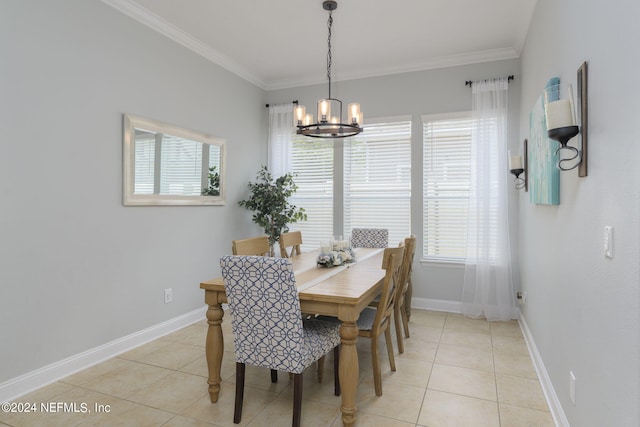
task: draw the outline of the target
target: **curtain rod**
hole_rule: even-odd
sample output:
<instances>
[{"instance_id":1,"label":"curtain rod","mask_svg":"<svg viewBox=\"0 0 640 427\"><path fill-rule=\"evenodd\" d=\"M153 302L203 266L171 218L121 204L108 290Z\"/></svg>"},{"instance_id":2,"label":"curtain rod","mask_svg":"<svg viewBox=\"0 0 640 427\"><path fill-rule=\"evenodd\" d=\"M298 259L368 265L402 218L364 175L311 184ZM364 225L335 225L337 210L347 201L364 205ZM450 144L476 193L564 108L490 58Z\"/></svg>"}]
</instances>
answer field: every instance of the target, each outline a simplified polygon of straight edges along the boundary
<instances>
[{"instance_id":1,"label":"curtain rod","mask_svg":"<svg viewBox=\"0 0 640 427\"><path fill-rule=\"evenodd\" d=\"M468 81L465 81L465 85L471 87L473 83L474 82L470 80L466 80ZM507 77L507 81L509 82L514 79L514 75L510 75Z\"/></svg>"},{"instance_id":2,"label":"curtain rod","mask_svg":"<svg viewBox=\"0 0 640 427\"><path fill-rule=\"evenodd\" d=\"M294 104L298 104L298 100L295 100L291 102ZM270 104L266 104L266 106L265 104L266 108L269 108Z\"/></svg>"}]
</instances>

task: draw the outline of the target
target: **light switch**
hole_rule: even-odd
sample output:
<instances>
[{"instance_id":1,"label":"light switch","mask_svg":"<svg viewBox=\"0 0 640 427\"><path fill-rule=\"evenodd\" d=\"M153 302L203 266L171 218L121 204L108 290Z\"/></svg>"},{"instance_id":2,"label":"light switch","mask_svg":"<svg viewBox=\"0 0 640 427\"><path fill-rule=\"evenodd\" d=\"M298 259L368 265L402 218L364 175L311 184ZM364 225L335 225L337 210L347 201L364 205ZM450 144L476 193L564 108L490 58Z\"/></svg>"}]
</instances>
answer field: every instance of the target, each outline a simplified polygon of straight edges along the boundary
<instances>
[{"instance_id":1,"label":"light switch","mask_svg":"<svg viewBox=\"0 0 640 427\"><path fill-rule=\"evenodd\" d=\"M604 229L604 253L605 257L612 259L613 257L613 227L611 226L605 226Z\"/></svg>"}]
</instances>

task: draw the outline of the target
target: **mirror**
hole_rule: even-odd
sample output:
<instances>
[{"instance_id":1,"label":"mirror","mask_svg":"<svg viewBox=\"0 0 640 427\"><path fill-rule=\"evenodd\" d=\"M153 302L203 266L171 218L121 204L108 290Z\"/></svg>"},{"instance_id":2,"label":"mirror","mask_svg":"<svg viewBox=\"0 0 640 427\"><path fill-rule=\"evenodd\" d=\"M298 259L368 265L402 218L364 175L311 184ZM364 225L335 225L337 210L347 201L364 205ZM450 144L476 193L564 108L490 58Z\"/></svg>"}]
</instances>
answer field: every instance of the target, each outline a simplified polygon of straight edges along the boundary
<instances>
[{"instance_id":1,"label":"mirror","mask_svg":"<svg viewBox=\"0 0 640 427\"><path fill-rule=\"evenodd\" d=\"M224 205L224 139L219 138L141 117L125 114L123 130L124 156L123 182L124 188L124 205Z\"/></svg>"}]
</instances>

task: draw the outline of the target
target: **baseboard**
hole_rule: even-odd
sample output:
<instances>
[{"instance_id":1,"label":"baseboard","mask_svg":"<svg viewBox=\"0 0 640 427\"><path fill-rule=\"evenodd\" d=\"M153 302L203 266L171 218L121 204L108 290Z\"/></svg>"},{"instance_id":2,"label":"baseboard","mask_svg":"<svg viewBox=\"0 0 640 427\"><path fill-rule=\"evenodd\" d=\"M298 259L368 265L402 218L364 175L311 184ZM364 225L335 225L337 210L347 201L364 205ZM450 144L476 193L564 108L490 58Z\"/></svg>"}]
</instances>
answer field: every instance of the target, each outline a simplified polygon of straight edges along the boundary
<instances>
[{"instance_id":1,"label":"baseboard","mask_svg":"<svg viewBox=\"0 0 640 427\"><path fill-rule=\"evenodd\" d=\"M22 375L4 382L0 384L0 402L10 401L37 389L52 383L60 379L95 365L124 352L173 332L201 320L205 319L206 306L153 326L107 343Z\"/></svg>"},{"instance_id":2,"label":"baseboard","mask_svg":"<svg viewBox=\"0 0 640 427\"><path fill-rule=\"evenodd\" d=\"M521 313L519 321L521 329L527 345L544 394L556 426L561 427L571 427L558 398L552 383L534 341L525 319Z\"/></svg>"},{"instance_id":3,"label":"baseboard","mask_svg":"<svg viewBox=\"0 0 640 427\"><path fill-rule=\"evenodd\" d=\"M411 302L411 306L412 308L446 312L457 313L461 313L461 304L459 301L443 300L420 298L412 297Z\"/></svg>"}]
</instances>

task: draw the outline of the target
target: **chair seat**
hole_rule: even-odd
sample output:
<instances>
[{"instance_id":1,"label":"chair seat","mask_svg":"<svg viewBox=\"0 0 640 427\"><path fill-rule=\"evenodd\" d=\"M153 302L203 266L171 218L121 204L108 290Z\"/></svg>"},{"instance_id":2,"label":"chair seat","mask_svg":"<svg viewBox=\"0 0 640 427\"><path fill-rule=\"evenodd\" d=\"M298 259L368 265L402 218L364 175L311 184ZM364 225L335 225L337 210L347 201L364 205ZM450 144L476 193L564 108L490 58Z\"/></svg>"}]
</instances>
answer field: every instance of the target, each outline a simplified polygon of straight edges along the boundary
<instances>
[{"instance_id":1,"label":"chair seat","mask_svg":"<svg viewBox=\"0 0 640 427\"><path fill-rule=\"evenodd\" d=\"M366 307L361 313L356 323L359 330L372 330L377 311L377 309Z\"/></svg>"},{"instance_id":2,"label":"chair seat","mask_svg":"<svg viewBox=\"0 0 640 427\"><path fill-rule=\"evenodd\" d=\"M304 362L299 364L294 370L287 370L287 372L296 373L300 373L313 362L320 358L340 344L340 323L325 321L319 319L313 318L303 320L304 345L303 349L304 355Z\"/></svg>"}]
</instances>

